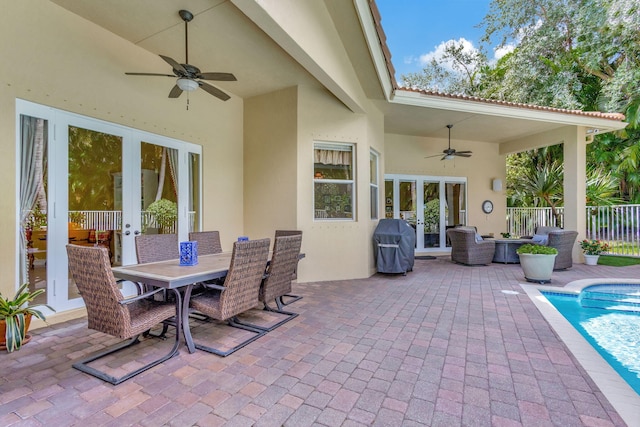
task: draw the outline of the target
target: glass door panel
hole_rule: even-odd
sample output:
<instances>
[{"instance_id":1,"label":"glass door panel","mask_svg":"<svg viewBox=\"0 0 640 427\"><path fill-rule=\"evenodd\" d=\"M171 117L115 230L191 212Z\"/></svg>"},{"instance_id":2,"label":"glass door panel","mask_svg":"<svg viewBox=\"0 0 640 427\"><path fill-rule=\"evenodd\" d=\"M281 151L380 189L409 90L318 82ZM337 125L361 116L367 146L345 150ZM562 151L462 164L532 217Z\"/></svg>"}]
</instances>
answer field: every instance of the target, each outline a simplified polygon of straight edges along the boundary
<instances>
[{"instance_id":1,"label":"glass door panel","mask_svg":"<svg viewBox=\"0 0 640 427\"><path fill-rule=\"evenodd\" d=\"M20 205L21 209L20 226L21 233L20 250L19 283L29 283L29 291L33 292L40 289L47 289L47 230L48 220L47 216L48 208L47 182L48 174L48 121L44 119L21 114L20 119L21 135L20 150ZM38 304L47 303L47 292L38 296L34 302Z\"/></svg>"},{"instance_id":2,"label":"glass door panel","mask_svg":"<svg viewBox=\"0 0 640 427\"><path fill-rule=\"evenodd\" d=\"M121 229L122 209L122 186L118 179L122 174L123 137L78 126L68 125L68 203L67 238L69 243L84 246L98 246L107 248L112 265L119 263L114 236ZM69 274L68 282L67 299L71 300L80 297L74 281Z\"/></svg>"},{"instance_id":3,"label":"glass door panel","mask_svg":"<svg viewBox=\"0 0 640 427\"><path fill-rule=\"evenodd\" d=\"M417 181L400 181L398 189L399 203L399 218L405 220L412 226L416 233L416 247L422 247L422 241L423 226L422 217L418 218L418 210L417 208L419 204L417 186Z\"/></svg>"},{"instance_id":4,"label":"glass door panel","mask_svg":"<svg viewBox=\"0 0 640 427\"><path fill-rule=\"evenodd\" d=\"M424 206L423 212L424 216L424 243L422 248L432 248L440 246L440 232L441 228L440 213L440 191L438 182L423 182Z\"/></svg>"},{"instance_id":5,"label":"glass door panel","mask_svg":"<svg viewBox=\"0 0 640 427\"><path fill-rule=\"evenodd\" d=\"M188 216L189 232L200 231L201 216L199 210L201 193L200 184L200 155L196 153L189 153L189 182L190 186L189 190L188 211Z\"/></svg>"},{"instance_id":6,"label":"glass door panel","mask_svg":"<svg viewBox=\"0 0 640 427\"><path fill-rule=\"evenodd\" d=\"M141 212L142 234L177 233L177 226L178 212L177 208L178 192L178 150L146 142L141 142L141 189L139 205ZM157 211L152 210L157 204L161 203L164 208Z\"/></svg>"},{"instance_id":7,"label":"glass door panel","mask_svg":"<svg viewBox=\"0 0 640 427\"><path fill-rule=\"evenodd\" d=\"M390 219L394 218L394 180L385 180L385 218Z\"/></svg>"}]
</instances>

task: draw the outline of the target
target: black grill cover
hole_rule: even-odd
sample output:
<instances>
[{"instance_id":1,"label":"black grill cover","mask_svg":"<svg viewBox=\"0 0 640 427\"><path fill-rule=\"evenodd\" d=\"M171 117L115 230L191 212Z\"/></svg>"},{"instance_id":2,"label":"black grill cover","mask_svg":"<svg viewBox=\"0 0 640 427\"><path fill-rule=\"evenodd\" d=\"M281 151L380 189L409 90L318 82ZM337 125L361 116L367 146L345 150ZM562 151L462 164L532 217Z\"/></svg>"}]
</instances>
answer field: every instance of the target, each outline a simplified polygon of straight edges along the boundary
<instances>
[{"instance_id":1,"label":"black grill cover","mask_svg":"<svg viewBox=\"0 0 640 427\"><path fill-rule=\"evenodd\" d=\"M414 261L414 253L416 241L415 231L406 221L399 219L381 219L373 235L374 253L378 273L401 273L405 274L413 269Z\"/></svg>"}]
</instances>

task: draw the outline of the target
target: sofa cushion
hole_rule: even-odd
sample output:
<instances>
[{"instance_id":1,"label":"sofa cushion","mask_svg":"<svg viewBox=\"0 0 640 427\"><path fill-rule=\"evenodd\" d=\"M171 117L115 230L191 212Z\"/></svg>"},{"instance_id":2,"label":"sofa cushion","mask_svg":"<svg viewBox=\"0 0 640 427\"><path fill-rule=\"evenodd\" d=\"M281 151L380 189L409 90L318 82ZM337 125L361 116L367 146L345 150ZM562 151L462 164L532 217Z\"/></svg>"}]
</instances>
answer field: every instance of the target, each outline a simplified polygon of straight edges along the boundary
<instances>
[{"instance_id":1,"label":"sofa cushion","mask_svg":"<svg viewBox=\"0 0 640 427\"><path fill-rule=\"evenodd\" d=\"M532 238L531 240L535 243L546 245L548 244L548 235L546 234L535 234Z\"/></svg>"}]
</instances>

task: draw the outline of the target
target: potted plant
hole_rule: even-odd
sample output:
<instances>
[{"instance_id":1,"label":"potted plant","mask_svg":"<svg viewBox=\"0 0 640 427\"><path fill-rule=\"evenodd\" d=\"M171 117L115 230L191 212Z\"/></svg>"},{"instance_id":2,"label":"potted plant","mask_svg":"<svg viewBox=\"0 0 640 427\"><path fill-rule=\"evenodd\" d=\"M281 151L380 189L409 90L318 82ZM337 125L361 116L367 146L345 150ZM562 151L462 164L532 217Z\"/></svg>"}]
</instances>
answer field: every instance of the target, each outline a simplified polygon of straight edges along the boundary
<instances>
[{"instance_id":1,"label":"potted plant","mask_svg":"<svg viewBox=\"0 0 640 427\"><path fill-rule=\"evenodd\" d=\"M597 265L598 259L601 253L605 252L609 250L609 245L606 243L599 240L592 239L592 240L585 239L580 242L581 250L582 248L583 252L585 259L585 265Z\"/></svg>"},{"instance_id":2,"label":"potted plant","mask_svg":"<svg viewBox=\"0 0 640 427\"><path fill-rule=\"evenodd\" d=\"M22 345L27 342L31 338L27 334L32 316L36 316L38 319L45 320L45 317L42 312L36 309L37 307L44 306L55 312L50 306L43 304L29 305L35 298L45 292L44 288L33 292L28 291L28 283L24 283L18 290L12 299L5 298L0 292L0 339L4 338L4 343L0 341L0 348L6 347L7 352L11 352L15 350L19 350Z\"/></svg>"},{"instance_id":3,"label":"potted plant","mask_svg":"<svg viewBox=\"0 0 640 427\"><path fill-rule=\"evenodd\" d=\"M530 244L524 244L518 248L516 252L519 256L522 269L526 280L532 282L541 283L547 283L551 281L551 277L553 270L555 259L558 253L557 249L552 247L542 245Z\"/></svg>"},{"instance_id":4,"label":"potted plant","mask_svg":"<svg viewBox=\"0 0 640 427\"><path fill-rule=\"evenodd\" d=\"M175 202L165 199L160 199L150 204L147 209L147 212L154 216L156 225L158 226L161 233L168 233L172 230L177 219L177 205Z\"/></svg>"}]
</instances>

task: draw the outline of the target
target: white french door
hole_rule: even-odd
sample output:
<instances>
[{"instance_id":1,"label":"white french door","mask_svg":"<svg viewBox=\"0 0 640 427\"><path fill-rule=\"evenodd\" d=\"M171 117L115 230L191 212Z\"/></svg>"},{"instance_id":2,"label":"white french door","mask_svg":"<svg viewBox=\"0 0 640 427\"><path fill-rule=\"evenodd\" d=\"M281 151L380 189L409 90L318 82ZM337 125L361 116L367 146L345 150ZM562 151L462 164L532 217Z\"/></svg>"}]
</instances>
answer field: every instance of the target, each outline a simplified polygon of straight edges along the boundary
<instances>
[{"instance_id":1,"label":"white french door","mask_svg":"<svg viewBox=\"0 0 640 427\"><path fill-rule=\"evenodd\" d=\"M416 231L416 254L449 250L446 235L447 228L457 225L466 225L466 177L442 177L432 176L398 175L385 175L385 218L398 218L406 220Z\"/></svg>"},{"instance_id":2,"label":"white french door","mask_svg":"<svg viewBox=\"0 0 640 427\"><path fill-rule=\"evenodd\" d=\"M199 228L200 196L199 192L201 147L181 141L94 119L18 100L17 105L18 116L27 116L45 119L47 126L45 133L47 150L44 183L46 190L46 224L30 231L26 256L29 260L28 279L33 288L47 287L46 300L58 312L80 307L83 303L69 274L65 246L68 242L83 245L100 245L108 248L113 265L136 264L135 236L151 230L154 224L145 220L145 209L157 198L165 198L177 203L178 219L170 231L178 233L180 240L188 240L188 231ZM125 285L122 292L129 294L135 292L132 285ZM25 142L18 136L18 148Z\"/></svg>"}]
</instances>

